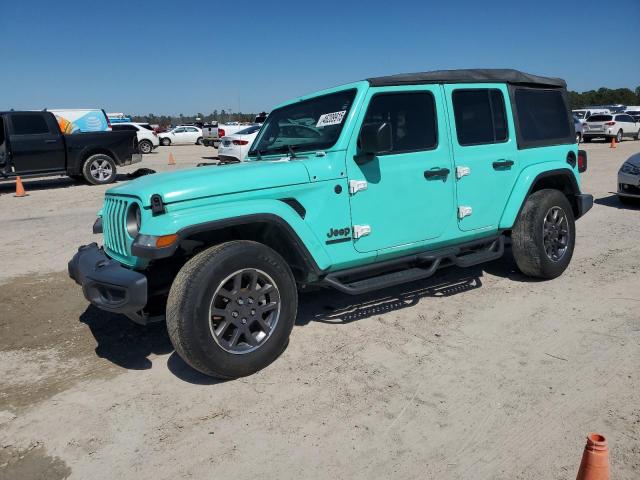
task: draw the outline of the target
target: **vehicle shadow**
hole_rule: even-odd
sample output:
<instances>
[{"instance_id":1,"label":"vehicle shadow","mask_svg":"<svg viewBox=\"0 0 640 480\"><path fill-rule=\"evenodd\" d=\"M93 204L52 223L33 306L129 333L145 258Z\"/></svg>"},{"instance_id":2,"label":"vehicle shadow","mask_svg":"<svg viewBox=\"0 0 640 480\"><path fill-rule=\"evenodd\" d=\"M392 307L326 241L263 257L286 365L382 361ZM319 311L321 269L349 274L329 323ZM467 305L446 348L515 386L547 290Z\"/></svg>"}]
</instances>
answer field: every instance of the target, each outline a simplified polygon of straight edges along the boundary
<instances>
[{"instance_id":1,"label":"vehicle shadow","mask_svg":"<svg viewBox=\"0 0 640 480\"><path fill-rule=\"evenodd\" d=\"M77 180L67 177L42 177L37 179L23 179L22 181L27 194L31 191L50 190L74 187L75 186L84 186L89 185L83 180ZM0 195L7 194L14 194L16 189L15 180L3 180L0 184ZM136 177L131 174L126 174L118 173L114 183L128 181Z\"/></svg>"},{"instance_id":2,"label":"vehicle shadow","mask_svg":"<svg viewBox=\"0 0 640 480\"><path fill-rule=\"evenodd\" d=\"M171 353L167 363L168 369L179 379L192 384L207 385L222 383L224 381L211 378L195 370L185 363L175 351L170 339L164 322L156 323L145 326L139 325L129 320L126 316L103 311L90 304L80 317L80 321L88 326L97 344L95 351L98 357L103 358L118 366L130 370L146 370L152 367L151 355L165 355Z\"/></svg>"},{"instance_id":3,"label":"vehicle shadow","mask_svg":"<svg viewBox=\"0 0 640 480\"><path fill-rule=\"evenodd\" d=\"M600 198L593 200L596 204L619 209L628 210L640 210L640 200L635 203L627 204L622 203L618 195L613 194L606 197Z\"/></svg>"}]
</instances>

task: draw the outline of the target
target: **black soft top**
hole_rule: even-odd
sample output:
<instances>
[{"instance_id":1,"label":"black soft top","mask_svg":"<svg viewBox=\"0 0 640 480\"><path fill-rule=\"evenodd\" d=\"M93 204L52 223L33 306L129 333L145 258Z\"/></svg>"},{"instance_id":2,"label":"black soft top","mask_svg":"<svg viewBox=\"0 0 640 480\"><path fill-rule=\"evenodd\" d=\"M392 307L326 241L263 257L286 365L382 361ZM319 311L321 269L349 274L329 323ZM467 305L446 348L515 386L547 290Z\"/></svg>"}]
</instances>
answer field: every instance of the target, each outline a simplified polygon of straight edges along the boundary
<instances>
[{"instance_id":1,"label":"black soft top","mask_svg":"<svg viewBox=\"0 0 640 480\"><path fill-rule=\"evenodd\" d=\"M559 78L544 77L525 73L512 69L460 69L456 70L441 70L428 72L401 74L366 79L372 87L394 86L424 84L457 83L503 83L548 88L566 88L566 82Z\"/></svg>"}]
</instances>

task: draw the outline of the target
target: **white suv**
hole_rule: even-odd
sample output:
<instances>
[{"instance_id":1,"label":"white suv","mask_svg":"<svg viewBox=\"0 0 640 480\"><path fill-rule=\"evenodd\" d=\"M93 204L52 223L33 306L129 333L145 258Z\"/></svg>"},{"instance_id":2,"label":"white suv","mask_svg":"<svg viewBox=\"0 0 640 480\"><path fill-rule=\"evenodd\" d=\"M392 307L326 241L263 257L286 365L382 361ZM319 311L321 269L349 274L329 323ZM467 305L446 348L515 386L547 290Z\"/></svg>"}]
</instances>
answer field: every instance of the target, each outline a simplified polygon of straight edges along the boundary
<instances>
[{"instance_id":1,"label":"white suv","mask_svg":"<svg viewBox=\"0 0 640 480\"><path fill-rule=\"evenodd\" d=\"M599 114L590 116L583 125L583 130L582 137L585 142L590 142L592 138L598 137L607 139L616 138L616 142L621 142L625 136L638 140L640 136L640 122L636 122L631 115L624 113L616 114Z\"/></svg>"},{"instance_id":2,"label":"white suv","mask_svg":"<svg viewBox=\"0 0 640 480\"><path fill-rule=\"evenodd\" d=\"M159 143L158 136L148 124L127 122L112 123L112 131L125 130L132 130L136 131L137 135L139 149L139 153L146 154L151 153L154 148L158 147Z\"/></svg>"}]
</instances>

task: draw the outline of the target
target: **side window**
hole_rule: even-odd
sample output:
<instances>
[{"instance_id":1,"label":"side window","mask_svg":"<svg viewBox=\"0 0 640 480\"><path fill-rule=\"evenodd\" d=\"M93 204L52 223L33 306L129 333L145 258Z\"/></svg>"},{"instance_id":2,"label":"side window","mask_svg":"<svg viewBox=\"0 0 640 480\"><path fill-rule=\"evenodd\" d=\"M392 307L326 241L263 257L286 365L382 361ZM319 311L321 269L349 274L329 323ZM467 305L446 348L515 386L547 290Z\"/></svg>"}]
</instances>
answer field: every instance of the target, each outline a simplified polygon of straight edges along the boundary
<instances>
[{"instance_id":1,"label":"side window","mask_svg":"<svg viewBox=\"0 0 640 480\"><path fill-rule=\"evenodd\" d=\"M530 88L516 88L515 93L516 115L521 139L525 147L529 145L552 145L560 142L569 143L574 141L566 104L561 90L554 90ZM594 121L597 116L593 116L589 121Z\"/></svg>"},{"instance_id":2,"label":"side window","mask_svg":"<svg viewBox=\"0 0 640 480\"><path fill-rule=\"evenodd\" d=\"M377 94L372 97L364 119L363 124L382 122L389 123L392 133L392 147L390 153L398 153L433 149L438 145L435 101L431 92L410 92L406 93Z\"/></svg>"},{"instance_id":3,"label":"side window","mask_svg":"<svg viewBox=\"0 0 640 480\"><path fill-rule=\"evenodd\" d=\"M498 89L473 89L471 90L455 90L452 96L457 135L459 145L464 146L499 143L507 140L508 132L503 93Z\"/></svg>"},{"instance_id":4,"label":"side window","mask_svg":"<svg viewBox=\"0 0 640 480\"><path fill-rule=\"evenodd\" d=\"M43 116L38 114L19 114L11 116L11 123L13 127L13 133L17 135L26 135L45 134L49 133L49 129Z\"/></svg>"},{"instance_id":5,"label":"side window","mask_svg":"<svg viewBox=\"0 0 640 480\"><path fill-rule=\"evenodd\" d=\"M177 128L179 129L175 129L174 132L175 133L182 133L186 130L183 128Z\"/></svg>"}]
</instances>

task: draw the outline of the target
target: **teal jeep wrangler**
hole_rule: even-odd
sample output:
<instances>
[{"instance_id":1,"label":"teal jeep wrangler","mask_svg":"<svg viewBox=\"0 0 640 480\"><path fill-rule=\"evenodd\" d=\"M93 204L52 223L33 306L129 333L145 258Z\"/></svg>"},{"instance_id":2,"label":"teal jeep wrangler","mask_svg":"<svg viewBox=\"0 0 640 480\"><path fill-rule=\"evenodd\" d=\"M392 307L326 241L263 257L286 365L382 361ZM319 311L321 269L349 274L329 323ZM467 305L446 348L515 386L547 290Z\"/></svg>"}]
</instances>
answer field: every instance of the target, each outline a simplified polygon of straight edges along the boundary
<instances>
[{"instance_id":1,"label":"teal jeep wrangler","mask_svg":"<svg viewBox=\"0 0 640 480\"><path fill-rule=\"evenodd\" d=\"M592 207L593 197L581 192L579 172L586 170L586 152L578 151L564 81L507 70L453 70L372 78L297 98L274 109L262 127L245 162L221 166L208 166L148 176L109 189L93 231L104 235L104 247L93 244L81 247L69 264L69 272L92 304L107 311L123 313L139 323L166 319L169 335L179 355L191 366L207 375L229 378L251 374L272 362L285 348L297 314L298 290L312 286L328 287L354 295L432 276L442 266L466 267L501 257L508 237L517 266L526 275L549 279L561 275L571 261L575 240L575 221Z\"/></svg>"}]
</instances>

